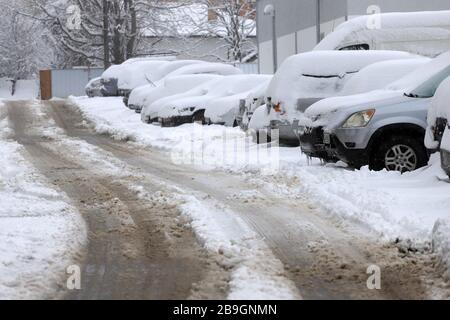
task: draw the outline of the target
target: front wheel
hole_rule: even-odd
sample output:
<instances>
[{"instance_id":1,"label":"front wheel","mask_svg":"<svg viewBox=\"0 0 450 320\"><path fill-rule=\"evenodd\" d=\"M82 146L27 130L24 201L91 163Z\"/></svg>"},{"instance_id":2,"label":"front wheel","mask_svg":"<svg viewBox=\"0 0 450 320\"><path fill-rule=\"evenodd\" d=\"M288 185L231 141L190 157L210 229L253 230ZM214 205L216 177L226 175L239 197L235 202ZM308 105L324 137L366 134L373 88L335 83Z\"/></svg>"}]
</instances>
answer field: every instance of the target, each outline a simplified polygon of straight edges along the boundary
<instances>
[{"instance_id":1,"label":"front wheel","mask_svg":"<svg viewBox=\"0 0 450 320\"><path fill-rule=\"evenodd\" d=\"M374 153L372 159L370 167L373 170L379 171L385 169L389 171L398 171L402 173L413 171L427 165L429 158L428 153L422 141L416 138L407 136L392 136L381 143Z\"/></svg>"}]
</instances>

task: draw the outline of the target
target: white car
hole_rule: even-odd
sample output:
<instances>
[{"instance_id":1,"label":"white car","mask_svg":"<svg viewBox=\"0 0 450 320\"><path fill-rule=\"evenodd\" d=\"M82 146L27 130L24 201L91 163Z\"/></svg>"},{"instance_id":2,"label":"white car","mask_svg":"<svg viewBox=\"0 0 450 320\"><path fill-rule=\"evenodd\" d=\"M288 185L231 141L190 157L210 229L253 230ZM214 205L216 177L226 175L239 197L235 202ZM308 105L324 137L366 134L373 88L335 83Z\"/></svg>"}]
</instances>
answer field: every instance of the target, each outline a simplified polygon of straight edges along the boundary
<instances>
[{"instance_id":1,"label":"white car","mask_svg":"<svg viewBox=\"0 0 450 320\"><path fill-rule=\"evenodd\" d=\"M288 143L298 144L298 138L291 126L297 119L301 118L304 111L315 102L325 98L341 95L347 83L363 69L375 63L392 60L418 59L418 56L403 52L391 51L314 51L293 56L286 60L275 75L267 90L267 107L264 115L260 109L258 118L250 122L249 127L256 130L278 129L281 141ZM371 79L370 71L369 73L361 79Z\"/></svg>"},{"instance_id":2,"label":"white car","mask_svg":"<svg viewBox=\"0 0 450 320\"><path fill-rule=\"evenodd\" d=\"M142 122L150 123L156 120L157 116L157 109L158 104L156 104L154 108L150 108L155 102L164 98L169 97L186 92L203 84L223 77L224 76L209 74L195 74L193 75L184 75L169 77L164 80L164 84L157 87L153 87L152 89L148 88L144 91L142 99L144 100L145 105L142 110L141 115ZM152 112L156 113L152 118Z\"/></svg>"},{"instance_id":3,"label":"white car","mask_svg":"<svg viewBox=\"0 0 450 320\"><path fill-rule=\"evenodd\" d=\"M450 178L450 76L442 83L436 92L429 109L427 120L428 124L425 137L425 144L427 148L433 151L440 150L442 167Z\"/></svg>"},{"instance_id":4,"label":"white car","mask_svg":"<svg viewBox=\"0 0 450 320\"><path fill-rule=\"evenodd\" d=\"M258 96L258 92L267 88L273 76L265 75L260 75L258 76L252 77L252 81L248 81L247 85L251 87L248 91L243 92L230 96L222 97L212 100L208 103L206 105L205 117L206 123L213 124L218 124L232 127L239 126L239 115L241 102L252 97Z\"/></svg>"},{"instance_id":5,"label":"white car","mask_svg":"<svg viewBox=\"0 0 450 320\"><path fill-rule=\"evenodd\" d=\"M136 88L131 93L129 99L124 99L129 108L136 110L137 112L141 112L142 108L146 105L148 105L147 100L147 96L152 97L152 91L159 87L164 85L164 80L168 78L184 75L198 75L202 74L209 75L233 75L242 74L241 70L230 65L218 63L204 63L206 62L197 63L199 62L182 65L180 64L181 60L176 62L173 62L164 67L163 71L159 71L159 75L164 75L160 80L150 84ZM175 64L181 67L173 68ZM168 68L172 66L172 70Z\"/></svg>"},{"instance_id":6,"label":"white car","mask_svg":"<svg viewBox=\"0 0 450 320\"><path fill-rule=\"evenodd\" d=\"M209 82L190 91L178 96L174 96L167 100L162 104L158 101L153 104L161 104L158 114L158 121L163 126L177 126L185 123L198 122L205 123L205 114L207 106L212 101L221 98L234 96L248 91L261 84L263 77L259 75L237 75L233 76L228 76L221 79Z\"/></svg>"},{"instance_id":7,"label":"white car","mask_svg":"<svg viewBox=\"0 0 450 320\"><path fill-rule=\"evenodd\" d=\"M331 33L320 42L314 50L396 50L415 53L426 56L435 57L450 50L450 11L440 10L442 11L413 12L385 13L356 17L338 26L335 31Z\"/></svg>"}]
</instances>

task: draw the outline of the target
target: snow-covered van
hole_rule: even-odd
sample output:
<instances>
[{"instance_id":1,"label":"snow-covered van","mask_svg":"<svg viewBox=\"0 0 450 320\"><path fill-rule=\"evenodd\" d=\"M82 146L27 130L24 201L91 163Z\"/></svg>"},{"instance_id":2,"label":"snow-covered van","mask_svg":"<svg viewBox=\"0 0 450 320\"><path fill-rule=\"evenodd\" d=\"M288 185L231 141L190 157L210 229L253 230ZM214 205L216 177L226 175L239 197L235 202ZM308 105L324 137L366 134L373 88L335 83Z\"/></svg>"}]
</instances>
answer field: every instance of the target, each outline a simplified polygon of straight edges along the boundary
<instances>
[{"instance_id":1,"label":"snow-covered van","mask_svg":"<svg viewBox=\"0 0 450 320\"><path fill-rule=\"evenodd\" d=\"M346 22L337 27L335 31L330 34L319 43L314 50L395 50L404 51L426 56L435 57L450 50L450 11L428 11L422 12L386 13L357 17Z\"/></svg>"},{"instance_id":2,"label":"snow-covered van","mask_svg":"<svg viewBox=\"0 0 450 320\"><path fill-rule=\"evenodd\" d=\"M432 101L428 114L428 119L427 117L428 125L425 140L425 144L427 148L433 151L440 150L442 167L448 176L450 177L450 76L439 87Z\"/></svg>"}]
</instances>

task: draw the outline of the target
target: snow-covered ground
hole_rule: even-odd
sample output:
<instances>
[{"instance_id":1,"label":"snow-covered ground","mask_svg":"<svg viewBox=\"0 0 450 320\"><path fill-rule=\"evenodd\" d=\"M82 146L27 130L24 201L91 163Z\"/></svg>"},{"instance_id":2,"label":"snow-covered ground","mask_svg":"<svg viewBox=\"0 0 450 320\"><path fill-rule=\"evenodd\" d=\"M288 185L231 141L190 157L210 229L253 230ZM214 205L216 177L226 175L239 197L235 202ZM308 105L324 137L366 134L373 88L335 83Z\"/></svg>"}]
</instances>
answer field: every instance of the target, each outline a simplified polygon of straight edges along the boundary
<instances>
[{"instance_id":1,"label":"snow-covered ground","mask_svg":"<svg viewBox=\"0 0 450 320\"><path fill-rule=\"evenodd\" d=\"M449 241L450 233L442 231L450 219L450 184L443 181L446 177L440 166L438 154L433 156L428 167L404 175L394 172L372 172L365 168L358 171L352 171L339 164L325 166L318 162L309 162L299 149L273 147L268 150L257 146L247 135L236 128L226 128L218 126L204 127L192 124L176 128L163 128L142 123L139 116L125 107L119 98L71 98L72 102L78 105L86 118L94 122L96 132L112 134L115 138L129 140L145 146L160 148L171 153L173 161L196 165L204 169L220 169L248 174L252 179L260 180L263 186L288 197L305 196L339 220L356 222L368 227L385 240L409 240L423 244L433 242L437 251L447 252L450 247Z\"/></svg>"},{"instance_id":2,"label":"snow-covered ground","mask_svg":"<svg viewBox=\"0 0 450 320\"><path fill-rule=\"evenodd\" d=\"M53 189L49 184L32 166L22 155L23 149L17 142L9 139L11 132L6 115L5 107L0 100L0 246L0 299L38 299L54 297L57 289L65 285L66 268L73 264L73 259L81 252L86 240L86 231L84 222L75 208L68 204L68 199L58 190Z\"/></svg>"}]
</instances>

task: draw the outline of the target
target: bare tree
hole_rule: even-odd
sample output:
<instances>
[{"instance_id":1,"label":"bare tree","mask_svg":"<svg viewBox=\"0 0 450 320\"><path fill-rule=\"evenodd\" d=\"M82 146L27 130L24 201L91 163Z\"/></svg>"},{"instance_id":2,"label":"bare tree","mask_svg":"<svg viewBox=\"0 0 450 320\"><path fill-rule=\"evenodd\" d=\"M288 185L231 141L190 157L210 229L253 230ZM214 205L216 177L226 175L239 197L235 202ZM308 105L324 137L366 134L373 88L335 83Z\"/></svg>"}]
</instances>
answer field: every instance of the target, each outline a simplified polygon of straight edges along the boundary
<instances>
[{"instance_id":1,"label":"bare tree","mask_svg":"<svg viewBox=\"0 0 450 320\"><path fill-rule=\"evenodd\" d=\"M223 39L231 61L240 62L246 62L256 58L257 50L254 40L256 33L256 1L252 0L200 0L200 2L207 6L208 12L208 23L199 26L200 29L204 30L210 35Z\"/></svg>"}]
</instances>

